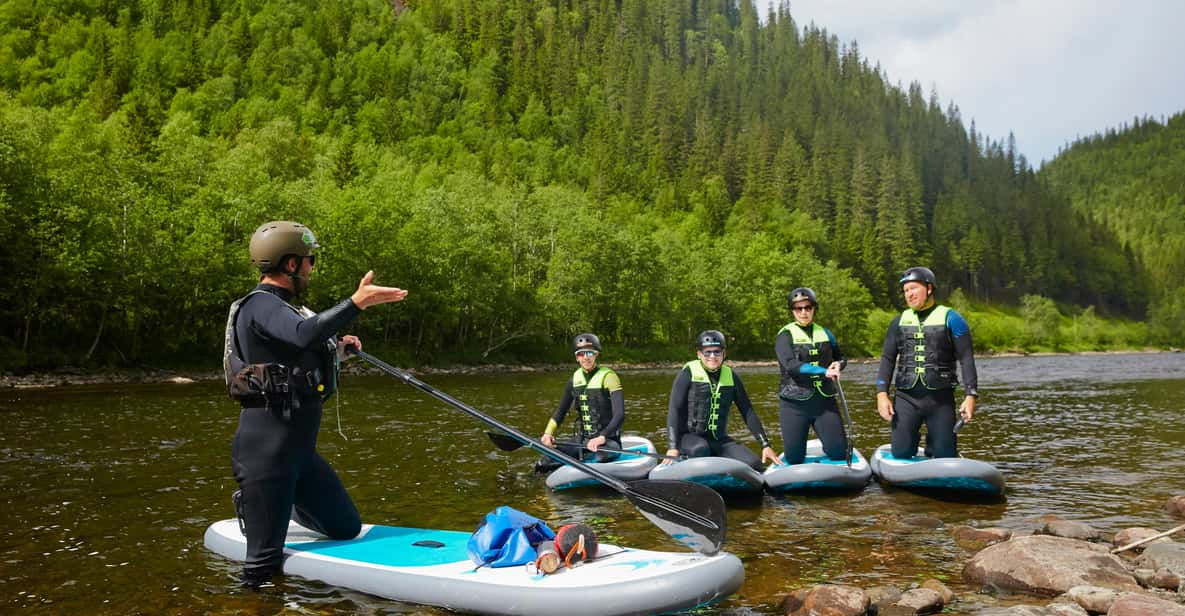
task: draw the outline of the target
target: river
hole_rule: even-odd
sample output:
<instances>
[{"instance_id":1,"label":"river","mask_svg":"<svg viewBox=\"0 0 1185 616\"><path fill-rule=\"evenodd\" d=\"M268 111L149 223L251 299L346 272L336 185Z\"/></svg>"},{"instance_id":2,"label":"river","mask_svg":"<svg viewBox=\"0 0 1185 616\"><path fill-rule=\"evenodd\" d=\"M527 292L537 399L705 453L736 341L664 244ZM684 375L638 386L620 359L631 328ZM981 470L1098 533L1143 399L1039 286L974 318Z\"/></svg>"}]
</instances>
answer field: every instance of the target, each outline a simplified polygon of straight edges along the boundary
<instances>
[{"instance_id":1,"label":"river","mask_svg":"<svg viewBox=\"0 0 1185 616\"><path fill-rule=\"evenodd\" d=\"M948 529L956 524L1031 529L1046 513L1088 522L1106 534L1134 525L1166 529L1177 524L1162 508L1167 497L1185 493L1185 463L1179 453L1185 442L1185 353L980 358L980 413L959 435L962 455L991 462L1005 473L1009 490L999 502L953 502L872 484L855 495L771 497L729 506L727 549L743 559L747 578L739 593L696 614L775 614L779 600L790 591L824 581L868 587L885 583L903 587L936 576L959 594L977 591L963 583L960 571L969 554L955 544ZM244 591L236 585L237 566L205 550L201 536L210 522L232 516L229 447L238 413L217 382L188 384L78 386L0 390L0 613L155 613L449 614L443 610L401 604L301 579L288 579L263 592ZM605 540L654 549L682 550L614 491L550 492L532 470L534 453L496 451L477 421L387 376L350 376L325 412L319 447L342 477L367 522L471 531L492 508L505 503L545 519L555 528L567 521L587 521ZM433 386L531 435L540 433L557 401L568 370L422 377ZM648 437L663 450L666 399L675 370L620 370L627 401L626 432ZM874 364L852 364L844 377L856 430L856 446L867 455L888 439L888 427L874 412ZM741 375L778 447L774 368L740 368ZM756 448L738 416L733 414L734 435Z\"/></svg>"}]
</instances>

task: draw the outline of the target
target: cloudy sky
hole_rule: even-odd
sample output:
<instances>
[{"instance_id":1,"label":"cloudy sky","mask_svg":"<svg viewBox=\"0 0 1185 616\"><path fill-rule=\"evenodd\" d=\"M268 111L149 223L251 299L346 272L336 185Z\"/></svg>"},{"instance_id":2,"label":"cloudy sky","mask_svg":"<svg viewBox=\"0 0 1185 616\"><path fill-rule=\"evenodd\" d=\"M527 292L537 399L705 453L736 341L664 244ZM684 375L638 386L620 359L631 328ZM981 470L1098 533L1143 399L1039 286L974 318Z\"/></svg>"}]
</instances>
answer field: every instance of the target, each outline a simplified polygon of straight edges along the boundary
<instances>
[{"instance_id":1,"label":"cloudy sky","mask_svg":"<svg viewBox=\"0 0 1185 616\"><path fill-rule=\"evenodd\" d=\"M1014 132L1018 148L1035 168L1069 142L1131 121L1134 116L1164 118L1185 110L1185 2L1178 0L847 0L790 0L791 14L800 27L813 23L847 43L855 40L870 65L880 64L892 82L906 85L917 80L928 95L935 86L944 109L952 100L959 108L966 127L973 118L979 131L1000 142ZM769 7L784 0L754 0L764 19Z\"/></svg>"}]
</instances>

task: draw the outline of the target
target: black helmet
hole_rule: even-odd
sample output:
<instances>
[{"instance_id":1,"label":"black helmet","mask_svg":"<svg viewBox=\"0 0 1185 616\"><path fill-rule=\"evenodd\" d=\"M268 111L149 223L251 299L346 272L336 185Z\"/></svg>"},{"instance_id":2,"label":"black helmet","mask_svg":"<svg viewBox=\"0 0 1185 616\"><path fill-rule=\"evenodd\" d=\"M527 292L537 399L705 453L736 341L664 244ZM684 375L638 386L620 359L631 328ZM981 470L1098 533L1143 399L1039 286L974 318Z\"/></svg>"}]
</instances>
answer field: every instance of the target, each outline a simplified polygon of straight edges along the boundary
<instances>
[{"instance_id":1,"label":"black helmet","mask_svg":"<svg viewBox=\"0 0 1185 616\"><path fill-rule=\"evenodd\" d=\"M250 241L249 251L252 262L263 274L277 270L286 256L308 257L313 254L313 250L321 247L310 229L303 224L287 221L273 221L261 225L254 233Z\"/></svg>"},{"instance_id":2,"label":"black helmet","mask_svg":"<svg viewBox=\"0 0 1185 616\"><path fill-rule=\"evenodd\" d=\"M718 346L722 348L726 348L726 339L723 333L717 330L706 330L699 333L696 340L696 348L699 349L712 346Z\"/></svg>"},{"instance_id":3,"label":"black helmet","mask_svg":"<svg viewBox=\"0 0 1185 616\"><path fill-rule=\"evenodd\" d=\"M809 301L813 306L818 307L818 303L816 294L812 289L805 287L801 287L793 289L788 296L788 306L793 309L794 304L800 301L805 300Z\"/></svg>"},{"instance_id":4,"label":"black helmet","mask_svg":"<svg viewBox=\"0 0 1185 616\"><path fill-rule=\"evenodd\" d=\"M902 277L899 281L899 285L902 286L908 282L919 282L924 283L936 288L936 279L934 274L929 268L923 267L911 267L905 271Z\"/></svg>"},{"instance_id":5,"label":"black helmet","mask_svg":"<svg viewBox=\"0 0 1185 616\"><path fill-rule=\"evenodd\" d=\"M599 352L601 349L601 344L599 339L595 334L589 333L583 333L575 336L573 343L574 351L577 351L591 349Z\"/></svg>"}]
</instances>

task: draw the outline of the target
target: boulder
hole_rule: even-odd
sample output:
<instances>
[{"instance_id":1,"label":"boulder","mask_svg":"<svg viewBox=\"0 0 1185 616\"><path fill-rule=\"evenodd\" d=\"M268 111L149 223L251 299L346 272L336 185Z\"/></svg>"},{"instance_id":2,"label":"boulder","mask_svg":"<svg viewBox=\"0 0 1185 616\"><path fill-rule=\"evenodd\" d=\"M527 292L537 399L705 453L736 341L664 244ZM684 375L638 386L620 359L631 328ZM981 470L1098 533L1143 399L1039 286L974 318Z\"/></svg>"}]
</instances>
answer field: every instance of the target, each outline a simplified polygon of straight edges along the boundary
<instances>
[{"instance_id":1,"label":"boulder","mask_svg":"<svg viewBox=\"0 0 1185 616\"><path fill-rule=\"evenodd\" d=\"M959 546L972 551L977 551L989 546L1012 538L1012 530L996 527L980 529L967 526L955 526L950 532Z\"/></svg>"},{"instance_id":2,"label":"boulder","mask_svg":"<svg viewBox=\"0 0 1185 616\"><path fill-rule=\"evenodd\" d=\"M1143 527L1134 527L1121 530L1115 534L1112 542L1116 549L1147 538L1156 535L1160 532L1155 529ZM1171 541L1167 537L1162 537L1130 549L1134 551L1143 549L1148 545L1152 543L1158 543Z\"/></svg>"},{"instance_id":3,"label":"boulder","mask_svg":"<svg viewBox=\"0 0 1185 616\"><path fill-rule=\"evenodd\" d=\"M915 588L905 591L896 601L886 605L879 605L878 616L912 616L922 614L931 614L941 611L944 605L941 595L936 591L926 588Z\"/></svg>"},{"instance_id":4,"label":"boulder","mask_svg":"<svg viewBox=\"0 0 1185 616\"><path fill-rule=\"evenodd\" d=\"M1024 605L1005 608L994 607L974 612L974 616L1089 616L1089 613L1078 606L1073 604L1052 604L1048 606L1036 606Z\"/></svg>"},{"instance_id":5,"label":"boulder","mask_svg":"<svg viewBox=\"0 0 1185 616\"><path fill-rule=\"evenodd\" d=\"M1139 593L1130 593L1119 596L1112 604L1110 608L1106 613L1107 616L1185 616L1185 605L1162 599L1150 595Z\"/></svg>"},{"instance_id":6,"label":"boulder","mask_svg":"<svg viewBox=\"0 0 1185 616\"><path fill-rule=\"evenodd\" d=\"M1119 593L1111 589L1087 585L1071 587L1063 596L1087 611L1100 614L1105 613L1109 610L1111 605L1118 597Z\"/></svg>"},{"instance_id":7,"label":"boulder","mask_svg":"<svg viewBox=\"0 0 1185 616\"><path fill-rule=\"evenodd\" d=\"M901 597L902 593L898 588L892 586L883 585L864 589L871 602L879 605L892 603Z\"/></svg>"},{"instance_id":8,"label":"boulder","mask_svg":"<svg viewBox=\"0 0 1185 616\"><path fill-rule=\"evenodd\" d=\"M782 603L782 612L787 616L863 616L868 613L871 603L866 593L858 587L841 585L822 585L807 589L801 589L785 597Z\"/></svg>"},{"instance_id":9,"label":"boulder","mask_svg":"<svg viewBox=\"0 0 1185 616\"><path fill-rule=\"evenodd\" d=\"M1178 517L1185 517L1185 495L1177 495L1169 498L1165 506L1166 510L1171 514Z\"/></svg>"},{"instance_id":10,"label":"boulder","mask_svg":"<svg viewBox=\"0 0 1185 616\"><path fill-rule=\"evenodd\" d=\"M1185 544L1173 542L1165 543L1153 543L1148 545L1136 562L1139 567L1155 570L1166 569L1185 576Z\"/></svg>"},{"instance_id":11,"label":"boulder","mask_svg":"<svg viewBox=\"0 0 1185 616\"><path fill-rule=\"evenodd\" d=\"M919 587L932 590L938 593L941 598L943 605L947 605L953 602L955 598L955 594L944 584L940 581L932 578L924 581Z\"/></svg>"},{"instance_id":12,"label":"boulder","mask_svg":"<svg viewBox=\"0 0 1185 616\"><path fill-rule=\"evenodd\" d=\"M1138 591L1140 586L1118 558L1108 553L1105 547L1066 538L1038 535L1017 538L985 548L970 559L963 569L963 576L971 584L1053 597L1075 586L1090 585L1126 591Z\"/></svg>"},{"instance_id":13,"label":"boulder","mask_svg":"<svg viewBox=\"0 0 1185 616\"><path fill-rule=\"evenodd\" d=\"M1040 534L1073 539L1092 541L1100 539L1100 532L1086 523L1082 522L1058 519L1048 521L1041 527Z\"/></svg>"}]
</instances>

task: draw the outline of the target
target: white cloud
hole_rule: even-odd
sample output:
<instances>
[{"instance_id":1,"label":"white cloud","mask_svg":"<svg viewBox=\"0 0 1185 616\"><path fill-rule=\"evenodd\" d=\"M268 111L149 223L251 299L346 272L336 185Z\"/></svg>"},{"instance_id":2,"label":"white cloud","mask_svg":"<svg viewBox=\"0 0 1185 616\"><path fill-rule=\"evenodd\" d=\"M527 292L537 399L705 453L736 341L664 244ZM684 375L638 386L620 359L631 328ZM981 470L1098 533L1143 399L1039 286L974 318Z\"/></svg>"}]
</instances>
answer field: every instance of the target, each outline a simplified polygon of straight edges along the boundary
<instances>
[{"instance_id":1,"label":"white cloud","mask_svg":"<svg viewBox=\"0 0 1185 616\"><path fill-rule=\"evenodd\" d=\"M893 83L920 82L927 94L935 87L944 106L953 101L968 126L973 118L979 131L1000 142L1014 132L1019 149L1035 165L1056 155L1057 149L1070 141L1128 122L1135 116L1166 117L1185 110L1185 37L1176 32L1185 22L1185 1L1130 0L1124 3L1095 0L986 1L934 0L792 0L789 11L800 27L813 23L847 43L855 40L871 65L880 64ZM761 15L780 0L756 0Z\"/></svg>"}]
</instances>

